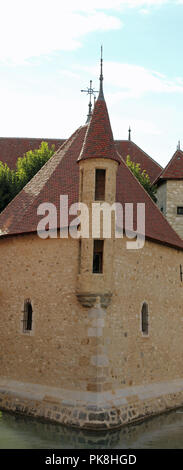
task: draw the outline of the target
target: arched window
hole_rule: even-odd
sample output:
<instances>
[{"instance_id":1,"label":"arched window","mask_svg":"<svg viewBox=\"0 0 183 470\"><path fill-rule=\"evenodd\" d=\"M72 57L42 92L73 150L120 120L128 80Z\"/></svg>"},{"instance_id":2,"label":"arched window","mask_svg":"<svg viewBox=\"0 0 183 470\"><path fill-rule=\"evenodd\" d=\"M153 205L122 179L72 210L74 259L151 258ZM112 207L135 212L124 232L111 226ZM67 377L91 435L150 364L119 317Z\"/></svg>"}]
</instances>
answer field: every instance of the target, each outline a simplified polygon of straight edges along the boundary
<instances>
[{"instance_id":1,"label":"arched window","mask_svg":"<svg viewBox=\"0 0 183 470\"><path fill-rule=\"evenodd\" d=\"M24 332L33 330L32 329L32 307L30 299L26 299L24 303L24 309L23 326L23 330Z\"/></svg>"},{"instance_id":2,"label":"arched window","mask_svg":"<svg viewBox=\"0 0 183 470\"><path fill-rule=\"evenodd\" d=\"M144 335L148 335L148 305L145 301L142 306L141 315L141 328L142 332Z\"/></svg>"}]
</instances>

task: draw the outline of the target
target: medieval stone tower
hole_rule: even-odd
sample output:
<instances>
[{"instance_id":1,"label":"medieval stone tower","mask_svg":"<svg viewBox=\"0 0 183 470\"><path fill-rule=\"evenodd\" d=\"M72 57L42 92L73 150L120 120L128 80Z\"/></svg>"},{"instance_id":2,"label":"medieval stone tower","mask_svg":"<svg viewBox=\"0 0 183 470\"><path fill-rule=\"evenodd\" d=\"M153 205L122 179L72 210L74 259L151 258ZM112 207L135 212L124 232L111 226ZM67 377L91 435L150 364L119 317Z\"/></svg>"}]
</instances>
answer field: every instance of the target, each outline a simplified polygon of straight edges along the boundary
<instances>
[{"instance_id":1,"label":"medieval stone tower","mask_svg":"<svg viewBox=\"0 0 183 470\"><path fill-rule=\"evenodd\" d=\"M79 241L79 271L77 283L77 297L83 307L88 307L88 340L92 341L95 346L93 356L91 359L92 363L95 367L93 383L88 384L88 389L97 392L109 390L112 386L106 376L108 369L109 363L106 344L104 340L104 326L106 330L106 309L110 304L113 293L113 269L114 249L113 224L111 227L111 237L104 240L103 233L103 223L100 224L100 214L99 220L95 220L93 209L95 204L99 205L103 203L113 204L116 200L116 178L118 167L120 162L120 158L116 152L109 118L103 92L102 58L101 61L100 92L93 112L91 121L88 127L82 149L78 159L80 180L79 189L79 200L87 206L89 217L89 238L82 237Z\"/></svg>"},{"instance_id":2,"label":"medieval stone tower","mask_svg":"<svg viewBox=\"0 0 183 470\"><path fill-rule=\"evenodd\" d=\"M2 266L0 292L0 402L2 408L42 417L68 425L91 429L103 429L116 427L183 404L183 375L182 360L183 350L182 291L183 242L130 170L115 147L108 113L103 91L102 58L101 60L100 91L90 120L74 132L70 138L64 142L50 159L4 210L0 215L0 253ZM137 226L138 204L143 204L145 211L145 239L142 248L128 248L130 236L122 229L118 238L115 233L115 219L110 213L111 231L109 237L104 234L104 218L102 206L112 207L113 203L118 203L123 209L122 214L126 216L126 205L132 204L134 211L134 231ZM169 165L158 181L159 203L171 218L171 208L176 219L181 220L183 202L181 188L183 153L178 151L173 158L171 175ZM61 195L68 200L68 209L64 227L61 220L64 216L60 208ZM54 210L55 218L48 231L49 204ZM71 208L83 204L83 210L75 220ZM45 227L43 238L39 232L40 222ZM100 206L99 215L92 215L96 205ZM74 225L78 236L73 237L70 230ZM174 200L168 199L170 191Z\"/></svg>"}]
</instances>

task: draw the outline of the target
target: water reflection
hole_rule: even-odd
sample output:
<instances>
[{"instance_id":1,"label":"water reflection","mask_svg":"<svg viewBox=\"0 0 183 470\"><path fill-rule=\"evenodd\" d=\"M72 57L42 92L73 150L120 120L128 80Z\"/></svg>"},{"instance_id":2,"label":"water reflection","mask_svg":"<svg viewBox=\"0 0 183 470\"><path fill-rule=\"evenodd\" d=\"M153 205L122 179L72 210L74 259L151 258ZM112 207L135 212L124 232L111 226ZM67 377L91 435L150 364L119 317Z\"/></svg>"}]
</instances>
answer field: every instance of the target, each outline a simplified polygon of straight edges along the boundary
<instances>
[{"instance_id":1,"label":"water reflection","mask_svg":"<svg viewBox=\"0 0 183 470\"><path fill-rule=\"evenodd\" d=\"M69 448L78 449L82 448L89 449L115 449L126 449L130 448L143 449L148 448L183 449L183 408L163 415L157 416L137 425L130 425L115 431L93 432L71 429L58 424L47 423L24 417L3 412L0 417L0 449L16 448L23 449L65 449Z\"/></svg>"}]
</instances>

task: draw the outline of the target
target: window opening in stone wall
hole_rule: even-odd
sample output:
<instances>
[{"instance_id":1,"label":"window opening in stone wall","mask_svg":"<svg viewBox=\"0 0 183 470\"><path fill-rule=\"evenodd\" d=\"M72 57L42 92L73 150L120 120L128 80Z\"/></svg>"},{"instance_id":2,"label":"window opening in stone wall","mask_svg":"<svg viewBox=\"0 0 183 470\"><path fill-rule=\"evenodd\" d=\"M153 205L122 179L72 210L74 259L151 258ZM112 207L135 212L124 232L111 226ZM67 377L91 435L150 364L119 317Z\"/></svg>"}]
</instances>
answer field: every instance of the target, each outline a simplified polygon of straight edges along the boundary
<instances>
[{"instance_id":1,"label":"window opening in stone wall","mask_svg":"<svg viewBox=\"0 0 183 470\"><path fill-rule=\"evenodd\" d=\"M104 241L102 240L94 240L93 253L93 273L103 273L103 253Z\"/></svg>"},{"instance_id":2,"label":"window opening in stone wall","mask_svg":"<svg viewBox=\"0 0 183 470\"><path fill-rule=\"evenodd\" d=\"M106 170L104 169L96 169L95 174L95 200L99 200L104 201L105 199L105 186Z\"/></svg>"},{"instance_id":3,"label":"window opening in stone wall","mask_svg":"<svg viewBox=\"0 0 183 470\"><path fill-rule=\"evenodd\" d=\"M181 283L183 280L183 273L182 266L180 263L180 277Z\"/></svg>"},{"instance_id":4,"label":"window opening in stone wall","mask_svg":"<svg viewBox=\"0 0 183 470\"><path fill-rule=\"evenodd\" d=\"M83 170L81 170L81 202L83 199Z\"/></svg>"},{"instance_id":5,"label":"window opening in stone wall","mask_svg":"<svg viewBox=\"0 0 183 470\"><path fill-rule=\"evenodd\" d=\"M142 332L144 335L148 335L148 305L145 301L142 306L141 315L141 326Z\"/></svg>"},{"instance_id":6,"label":"window opening in stone wall","mask_svg":"<svg viewBox=\"0 0 183 470\"><path fill-rule=\"evenodd\" d=\"M79 240L79 246L78 261L78 272L80 275L81 269L81 240Z\"/></svg>"},{"instance_id":7,"label":"window opening in stone wall","mask_svg":"<svg viewBox=\"0 0 183 470\"><path fill-rule=\"evenodd\" d=\"M183 215L183 206L178 206L177 209L177 215Z\"/></svg>"},{"instance_id":8,"label":"window opening in stone wall","mask_svg":"<svg viewBox=\"0 0 183 470\"><path fill-rule=\"evenodd\" d=\"M23 330L24 332L33 330L32 329L32 312L33 314L31 302L28 298L24 303L24 309L23 326Z\"/></svg>"}]
</instances>

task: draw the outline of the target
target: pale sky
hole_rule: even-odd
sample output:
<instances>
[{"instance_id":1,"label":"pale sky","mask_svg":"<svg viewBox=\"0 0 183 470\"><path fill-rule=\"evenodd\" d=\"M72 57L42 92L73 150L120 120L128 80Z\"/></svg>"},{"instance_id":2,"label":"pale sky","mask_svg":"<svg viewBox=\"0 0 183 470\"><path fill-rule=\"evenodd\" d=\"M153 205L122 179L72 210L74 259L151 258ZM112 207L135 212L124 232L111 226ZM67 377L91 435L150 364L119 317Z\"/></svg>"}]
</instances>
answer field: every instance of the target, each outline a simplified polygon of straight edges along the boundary
<instances>
[{"instance_id":1,"label":"pale sky","mask_svg":"<svg viewBox=\"0 0 183 470\"><path fill-rule=\"evenodd\" d=\"M81 0L64 2L60 0L0 0L0 16L1 20L0 35L0 137L68 138L76 128L85 123L88 110L88 96L79 90L89 87L89 81L93 80L93 86L97 91L99 85L100 47L103 43L104 71L104 93L109 112L114 139L127 139L129 124L132 130L132 140L164 167L176 149L179 139L183 150L183 64L182 57L183 35L183 0Z\"/></svg>"}]
</instances>

